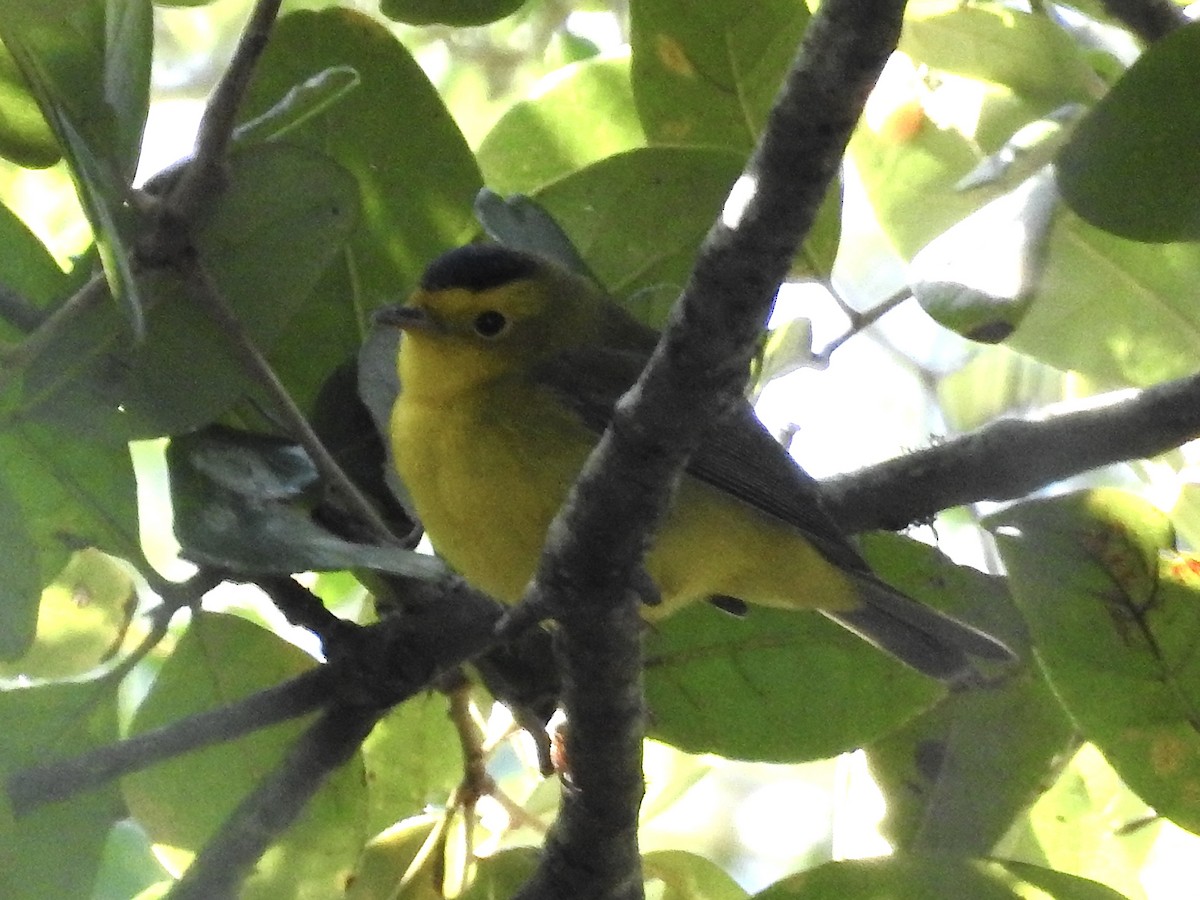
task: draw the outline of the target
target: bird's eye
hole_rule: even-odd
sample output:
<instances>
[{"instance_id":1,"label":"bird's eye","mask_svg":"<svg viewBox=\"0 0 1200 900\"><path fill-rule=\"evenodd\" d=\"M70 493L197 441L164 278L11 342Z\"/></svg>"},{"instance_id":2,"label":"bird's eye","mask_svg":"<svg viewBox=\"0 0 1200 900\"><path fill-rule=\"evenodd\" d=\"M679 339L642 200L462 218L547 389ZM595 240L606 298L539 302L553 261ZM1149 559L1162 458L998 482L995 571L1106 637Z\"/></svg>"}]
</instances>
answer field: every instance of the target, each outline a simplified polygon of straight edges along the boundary
<instances>
[{"instance_id":1,"label":"bird's eye","mask_svg":"<svg viewBox=\"0 0 1200 900\"><path fill-rule=\"evenodd\" d=\"M508 322L506 317L500 312L493 310L489 310L481 313L474 318L473 326L476 333L485 338L497 337L507 326Z\"/></svg>"}]
</instances>

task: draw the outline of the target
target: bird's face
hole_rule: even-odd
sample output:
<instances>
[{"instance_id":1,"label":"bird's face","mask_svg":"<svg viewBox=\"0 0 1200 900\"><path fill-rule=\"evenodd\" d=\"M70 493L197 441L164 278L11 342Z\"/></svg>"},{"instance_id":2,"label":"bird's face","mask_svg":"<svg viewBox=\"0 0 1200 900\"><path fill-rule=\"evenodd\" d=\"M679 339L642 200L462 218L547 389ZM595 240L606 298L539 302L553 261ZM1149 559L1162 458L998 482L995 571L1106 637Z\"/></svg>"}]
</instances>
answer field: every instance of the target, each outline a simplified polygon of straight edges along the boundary
<instances>
[{"instance_id":1,"label":"bird's face","mask_svg":"<svg viewBox=\"0 0 1200 900\"><path fill-rule=\"evenodd\" d=\"M444 255L429 267L421 284L405 304L379 312L377 321L399 327L403 333L399 365L404 390L436 390L442 394L469 389L505 376L517 375L573 343L581 288L568 277L535 258L505 250L468 247Z\"/></svg>"}]
</instances>

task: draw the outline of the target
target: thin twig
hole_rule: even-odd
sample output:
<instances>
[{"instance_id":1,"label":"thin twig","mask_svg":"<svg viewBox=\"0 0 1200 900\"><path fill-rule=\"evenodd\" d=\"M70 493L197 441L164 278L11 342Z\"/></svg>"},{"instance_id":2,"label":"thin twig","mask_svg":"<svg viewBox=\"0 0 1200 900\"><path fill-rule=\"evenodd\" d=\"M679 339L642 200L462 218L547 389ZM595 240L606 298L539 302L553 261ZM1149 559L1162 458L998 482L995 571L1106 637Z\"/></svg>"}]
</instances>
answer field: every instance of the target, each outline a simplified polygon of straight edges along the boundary
<instances>
[{"instance_id":1,"label":"thin twig","mask_svg":"<svg viewBox=\"0 0 1200 900\"><path fill-rule=\"evenodd\" d=\"M172 189L167 201L174 217L190 223L201 204L223 185L229 147L235 127L237 114L259 58L265 48L282 0L258 0L244 29L230 63L213 91L200 121L193 158Z\"/></svg>"},{"instance_id":2,"label":"thin twig","mask_svg":"<svg viewBox=\"0 0 1200 900\"><path fill-rule=\"evenodd\" d=\"M814 355L814 366L821 367L828 364L833 353L849 339L872 325L912 296L911 288L905 286L877 305L865 311L857 311L845 304L840 296L830 288L831 292L843 310L850 319L850 323L843 333L829 342L821 352Z\"/></svg>"},{"instance_id":3,"label":"thin twig","mask_svg":"<svg viewBox=\"0 0 1200 900\"><path fill-rule=\"evenodd\" d=\"M267 360L258 349L200 259L189 258L182 265L185 281L194 298L210 315L236 351L243 366L268 393L291 436L301 444L326 482L340 500L353 510L380 545L400 545L378 512L346 474L324 445Z\"/></svg>"}]
</instances>

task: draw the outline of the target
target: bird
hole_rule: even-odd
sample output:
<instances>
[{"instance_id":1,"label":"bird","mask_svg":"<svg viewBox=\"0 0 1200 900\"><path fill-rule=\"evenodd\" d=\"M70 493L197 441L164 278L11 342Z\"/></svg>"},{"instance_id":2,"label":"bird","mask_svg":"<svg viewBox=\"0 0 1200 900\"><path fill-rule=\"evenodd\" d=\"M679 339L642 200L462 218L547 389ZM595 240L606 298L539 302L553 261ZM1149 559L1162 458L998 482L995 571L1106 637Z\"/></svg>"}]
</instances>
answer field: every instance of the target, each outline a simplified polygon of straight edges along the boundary
<instances>
[{"instance_id":1,"label":"bird","mask_svg":"<svg viewBox=\"0 0 1200 900\"><path fill-rule=\"evenodd\" d=\"M474 243L450 250L430 262L409 299L376 311L376 324L401 330L397 363L400 385L388 425L394 464L433 547L470 584L508 604L519 602L534 572L550 525L623 393L635 383L659 336L622 309L597 283L539 255L493 243ZM968 624L914 600L877 577L822 506L819 486L760 423L747 399L703 434L643 563L659 594L658 604L643 606L647 619L659 619L692 602L817 610L915 670L952 685L979 683L978 661L1005 663L1014 658L1007 645Z\"/></svg>"}]
</instances>

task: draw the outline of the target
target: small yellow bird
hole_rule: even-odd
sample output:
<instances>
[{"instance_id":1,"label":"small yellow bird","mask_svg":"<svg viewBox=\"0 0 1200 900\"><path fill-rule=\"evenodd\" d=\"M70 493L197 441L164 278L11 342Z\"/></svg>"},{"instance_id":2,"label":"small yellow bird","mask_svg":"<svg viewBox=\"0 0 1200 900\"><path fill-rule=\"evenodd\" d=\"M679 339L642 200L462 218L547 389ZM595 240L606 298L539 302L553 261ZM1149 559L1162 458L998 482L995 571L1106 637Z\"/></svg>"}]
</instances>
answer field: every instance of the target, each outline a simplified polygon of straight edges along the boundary
<instances>
[{"instance_id":1,"label":"small yellow bird","mask_svg":"<svg viewBox=\"0 0 1200 900\"><path fill-rule=\"evenodd\" d=\"M409 303L380 310L375 321L402 329L398 362L401 390L392 413L390 435L397 469L435 549L474 586L509 604L519 600L534 571L550 523L607 422L617 399L634 383L657 340L655 332L630 317L591 282L537 256L493 244L476 244L449 251L430 264ZM654 619L692 601L726 598L777 608L816 609L919 671L952 683L976 678L971 659L1010 660L1012 652L990 636L914 601L879 580L823 510L816 484L763 428L747 402L709 432L694 455L645 563L659 590L662 603L645 610Z\"/></svg>"}]
</instances>

